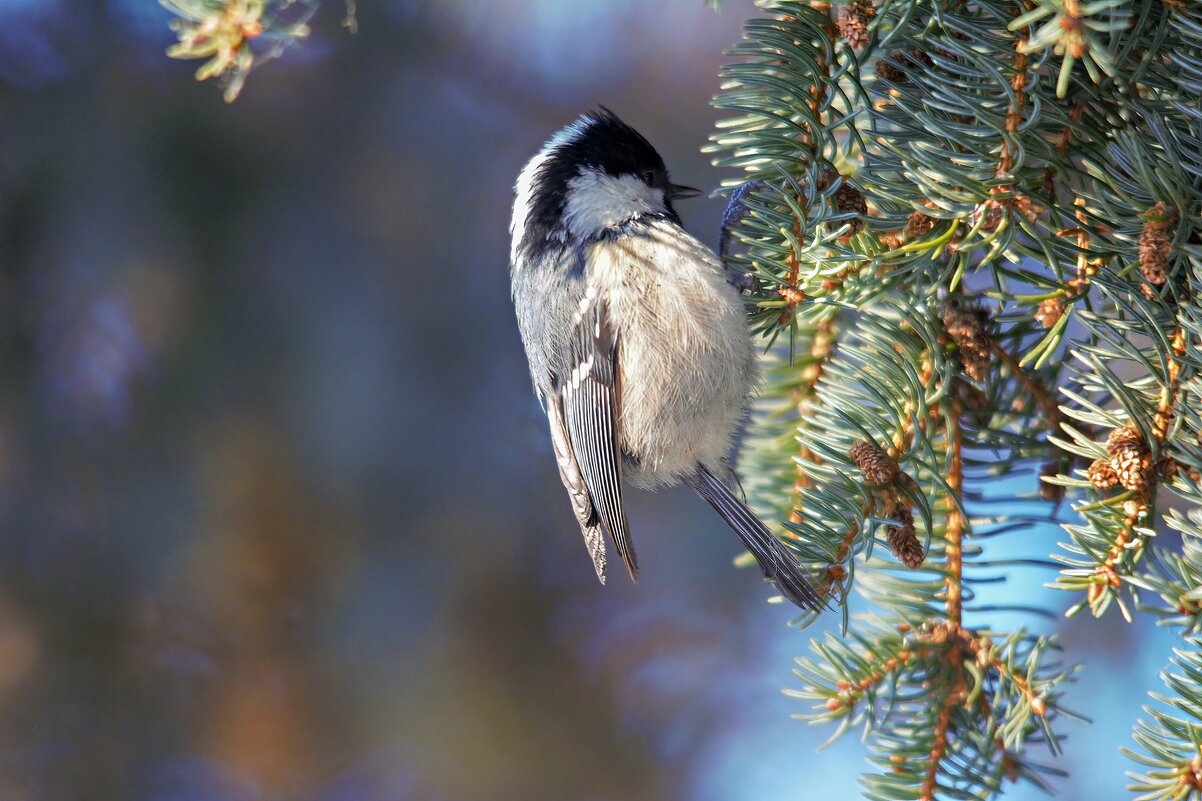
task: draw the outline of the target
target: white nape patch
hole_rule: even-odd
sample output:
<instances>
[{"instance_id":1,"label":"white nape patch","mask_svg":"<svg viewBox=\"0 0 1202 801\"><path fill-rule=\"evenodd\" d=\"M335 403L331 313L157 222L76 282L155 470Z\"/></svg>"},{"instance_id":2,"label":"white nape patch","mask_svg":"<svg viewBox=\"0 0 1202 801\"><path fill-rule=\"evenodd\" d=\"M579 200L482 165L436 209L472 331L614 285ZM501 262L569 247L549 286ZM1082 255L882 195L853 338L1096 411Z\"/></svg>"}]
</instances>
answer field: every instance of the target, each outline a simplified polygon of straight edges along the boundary
<instances>
[{"instance_id":1,"label":"white nape patch","mask_svg":"<svg viewBox=\"0 0 1202 801\"><path fill-rule=\"evenodd\" d=\"M536 173L544 164L554 149L554 140L551 141L526 164L519 176L515 185L515 198L510 226L511 242L510 264L515 271L519 269L518 254L520 243L525 233L526 221L532 200L533 184Z\"/></svg>"},{"instance_id":2,"label":"white nape patch","mask_svg":"<svg viewBox=\"0 0 1202 801\"><path fill-rule=\"evenodd\" d=\"M533 197L533 185L536 174L558 148L574 140L586 130L588 119L581 118L557 132L525 166L520 173L515 186L515 198L510 228L511 240L511 251L510 262L515 272L519 267L517 256L521 241L525 233L526 223Z\"/></svg>"},{"instance_id":3,"label":"white nape patch","mask_svg":"<svg viewBox=\"0 0 1202 801\"><path fill-rule=\"evenodd\" d=\"M634 175L611 176L593 168L583 168L579 176L569 182L564 217L568 230L573 237L586 238L606 229L621 225L641 214L665 212L666 208L663 191L648 185Z\"/></svg>"}]
</instances>

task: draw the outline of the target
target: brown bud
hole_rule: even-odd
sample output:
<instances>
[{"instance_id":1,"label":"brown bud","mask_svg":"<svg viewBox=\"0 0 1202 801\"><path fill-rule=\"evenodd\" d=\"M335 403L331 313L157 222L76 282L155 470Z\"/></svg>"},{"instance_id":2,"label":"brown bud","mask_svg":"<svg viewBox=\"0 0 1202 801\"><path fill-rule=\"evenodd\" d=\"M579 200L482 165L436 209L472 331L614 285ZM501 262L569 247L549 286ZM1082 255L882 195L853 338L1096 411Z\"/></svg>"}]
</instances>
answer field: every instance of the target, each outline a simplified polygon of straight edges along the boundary
<instances>
[{"instance_id":1,"label":"brown bud","mask_svg":"<svg viewBox=\"0 0 1202 801\"><path fill-rule=\"evenodd\" d=\"M892 231L883 233L879 235L879 239L884 246L891 250L895 250L901 247L903 243L903 239L898 231Z\"/></svg>"},{"instance_id":2,"label":"brown bud","mask_svg":"<svg viewBox=\"0 0 1202 801\"><path fill-rule=\"evenodd\" d=\"M1003 773L1006 779L1013 783L1018 781L1022 774L1022 764L1017 757L1008 752L1003 755L1002 762Z\"/></svg>"},{"instance_id":3,"label":"brown bud","mask_svg":"<svg viewBox=\"0 0 1202 801\"><path fill-rule=\"evenodd\" d=\"M980 222L982 230L989 233L997 230L1003 218L1005 203L994 198L990 198L978 204L970 215L970 223L975 226Z\"/></svg>"},{"instance_id":4,"label":"brown bud","mask_svg":"<svg viewBox=\"0 0 1202 801\"><path fill-rule=\"evenodd\" d=\"M857 465L866 481L872 484L882 485L892 483L898 476L900 469L895 459L877 445L866 440L858 440L850 450L848 455Z\"/></svg>"},{"instance_id":5,"label":"brown bud","mask_svg":"<svg viewBox=\"0 0 1202 801\"><path fill-rule=\"evenodd\" d=\"M936 224L936 220L923 212L915 210L909 217L907 224L904 230L906 235L911 239L919 238L931 232Z\"/></svg>"},{"instance_id":6,"label":"brown bud","mask_svg":"<svg viewBox=\"0 0 1202 801\"><path fill-rule=\"evenodd\" d=\"M1052 297L1044 300L1040 303L1034 317L1046 330L1052 327L1060 320L1064 310L1064 306L1060 297Z\"/></svg>"},{"instance_id":7,"label":"brown bud","mask_svg":"<svg viewBox=\"0 0 1202 801\"><path fill-rule=\"evenodd\" d=\"M1112 488L1118 484L1118 477L1109 461L1105 459L1097 459L1089 466L1088 473L1088 477L1091 485L1097 489L1105 491Z\"/></svg>"},{"instance_id":8,"label":"brown bud","mask_svg":"<svg viewBox=\"0 0 1202 801\"><path fill-rule=\"evenodd\" d=\"M1046 714L1047 708L1045 700L1039 697L1032 697L1030 703L1032 711L1035 715L1042 716Z\"/></svg>"},{"instance_id":9,"label":"brown bud","mask_svg":"<svg viewBox=\"0 0 1202 801\"><path fill-rule=\"evenodd\" d=\"M1169 259L1171 248L1169 239L1165 232L1151 223L1145 223L1139 243L1139 259L1141 272L1148 282L1157 286L1161 286L1168 280L1169 272Z\"/></svg>"}]
</instances>

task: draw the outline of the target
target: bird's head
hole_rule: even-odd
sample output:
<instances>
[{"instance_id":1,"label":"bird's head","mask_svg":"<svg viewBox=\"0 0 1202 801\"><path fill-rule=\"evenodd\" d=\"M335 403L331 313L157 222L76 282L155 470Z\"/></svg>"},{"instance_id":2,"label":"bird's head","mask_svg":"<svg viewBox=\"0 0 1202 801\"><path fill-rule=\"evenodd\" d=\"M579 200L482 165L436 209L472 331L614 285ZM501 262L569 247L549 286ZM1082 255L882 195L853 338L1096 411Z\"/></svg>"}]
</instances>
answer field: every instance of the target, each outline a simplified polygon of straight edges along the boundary
<instances>
[{"instance_id":1,"label":"bird's head","mask_svg":"<svg viewBox=\"0 0 1202 801\"><path fill-rule=\"evenodd\" d=\"M589 240L642 216L665 216L678 221L671 201L700 194L698 190L671 183L662 158L644 137L604 107L585 114L553 136L523 170L518 179L511 231L513 261L523 252L533 257L543 250Z\"/></svg>"}]
</instances>

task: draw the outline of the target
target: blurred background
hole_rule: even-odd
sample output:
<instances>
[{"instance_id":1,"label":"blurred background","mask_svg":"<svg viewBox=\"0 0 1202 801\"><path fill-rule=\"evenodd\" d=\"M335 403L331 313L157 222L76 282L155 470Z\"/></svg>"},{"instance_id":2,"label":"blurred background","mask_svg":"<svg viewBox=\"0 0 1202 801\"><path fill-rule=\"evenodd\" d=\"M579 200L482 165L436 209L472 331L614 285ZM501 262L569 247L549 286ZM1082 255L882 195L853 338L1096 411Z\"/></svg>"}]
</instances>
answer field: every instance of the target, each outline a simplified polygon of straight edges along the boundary
<instances>
[{"instance_id":1,"label":"blurred background","mask_svg":"<svg viewBox=\"0 0 1202 801\"><path fill-rule=\"evenodd\" d=\"M854 734L819 755L814 749L828 733L789 719L805 708L779 691L799 684L789 669L815 632L797 632L753 571L732 568L738 541L685 490L628 495L643 579L597 585L558 479L508 303L507 230L512 183L524 161L560 126L602 102L647 134L680 182L714 189L721 177L697 150L713 128L721 51L737 41L751 2L727 0L717 14L697 0L377 0L359 3L357 35L342 29L343 3L325 0L309 40L253 73L236 105L191 77L198 63L169 61L169 14L152 0L0 0L0 799L135 799L149 801L572 801L854 798L864 756ZM1091 664L1067 701L1097 723L1070 727L1062 765L1076 775L1060 785L1067 798L1120 798L1125 763L1116 756L1174 638L1112 619L1025 622L1062 632L1071 657ZM722 201L706 198L680 209L691 231L716 243ZM1058 611L1068 604L1036 575L1016 575L1004 591ZM1010 536L1005 547L1034 557L1055 549L1051 526Z\"/></svg>"}]
</instances>

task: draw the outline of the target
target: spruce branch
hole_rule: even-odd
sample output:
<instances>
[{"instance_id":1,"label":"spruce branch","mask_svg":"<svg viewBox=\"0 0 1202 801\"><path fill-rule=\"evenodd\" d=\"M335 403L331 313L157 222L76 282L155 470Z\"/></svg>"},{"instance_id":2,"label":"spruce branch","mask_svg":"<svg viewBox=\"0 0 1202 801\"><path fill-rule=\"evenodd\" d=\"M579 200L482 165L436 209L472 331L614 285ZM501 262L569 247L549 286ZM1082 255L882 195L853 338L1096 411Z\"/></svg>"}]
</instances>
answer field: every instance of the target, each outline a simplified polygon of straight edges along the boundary
<instances>
[{"instance_id":1,"label":"spruce branch","mask_svg":"<svg viewBox=\"0 0 1202 801\"><path fill-rule=\"evenodd\" d=\"M1187 3L1044 0L894 0L832 4L763 0L764 17L749 21L714 105L736 115L720 123L709 150L746 182L746 213L733 230L727 265L756 277L754 325L766 340L770 364L740 464L754 504L781 520L781 533L835 600L861 593L874 610L853 621L844 606L844 635L816 641L798 670L812 722L865 727L876 771L863 779L870 798L991 797L1017 777L1039 783L1056 772L1031 761L1032 746L1054 750L1059 695L1074 669L1051 658L1052 641L977 626L974 586L985 566L979 541L1025 530L1053 513L989 514L999 499L988 485L999 477L1037 475L1039 499L1072 502L1055 586L1080 594L1067 611L1142 610L1191 632L1202 630L1202 116L1202 12ZM1180 547L1155 541L1161 526L1181 533Z\"/></svg>"},{"instance_id":2,"label":"spruce branch","mask_svg":"<svg viewBox=\"0 0 1202 801\"><path fill-rule=\"evenodd\" d=\"M1172 695L1149 693L1158 705L1144 705L1146 718L1137 722L1133 735L1139 750L1123 748L1123 753L1147 769L1143 774L1127 773L1134 783L1127 788L1139 794L1135 801L1177 801L1202 799L1202 651L1198 650L1202 643L1195 636L1186 639L1187 648L1175 648L1172 663L1180 672L1163 672L1161 678Z\"/></svg>"}]
</instances>

